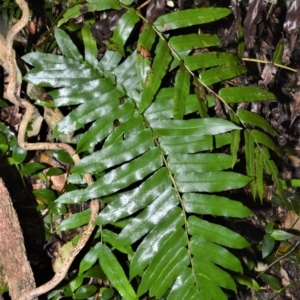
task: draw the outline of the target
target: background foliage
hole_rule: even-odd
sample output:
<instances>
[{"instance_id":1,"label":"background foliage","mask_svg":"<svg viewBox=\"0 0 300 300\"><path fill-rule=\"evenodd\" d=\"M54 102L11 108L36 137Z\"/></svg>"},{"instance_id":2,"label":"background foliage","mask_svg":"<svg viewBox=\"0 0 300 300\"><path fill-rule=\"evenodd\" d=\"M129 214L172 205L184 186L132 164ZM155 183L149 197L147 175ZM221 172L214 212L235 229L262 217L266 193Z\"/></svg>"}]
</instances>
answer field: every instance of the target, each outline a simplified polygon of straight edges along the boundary
<instances>
[{"instance_id":1,"label":"background foliage","mask_svg":"<svg viewBox=\"0 0 300 300\"><path fill-rule=\"evenodd\" d=\"M242 25L237 26L238 42L234 44L235 51L228 52L216 30L233 19L232 10L224 7L192 7L181 10L169 8L164 12L159 9L163 1L150 1L146 10L131 1L106 0L99 1L91 0L78 3L70 2L59 16L51 40L37 50L21 57L31 68L24 78L26 82L44 88L50 103L37 96L35 105L63 109L65 115L52 132L52 139L74 133L77 151L83 159L72 168L63 192L54 202L56 196L50 191L42 195L47 205L40 208L50 207L54 216L66 213L66 207L82 205L94 198L99 198L103 207L96 221L98 228L90 245L80 262L76 273L62 286L48 295L48 299L59 299L62 295L76 299L86 299L98 293L103 300L117 297L131 300L147 296L156 299L226 299L240 290L242 286L259 289L259 285L252 272L254 264L248 256L254 251L249 238L236 230L234 224L237 219L252 216L251 210L245 206L246 192L240 189L250 185L252 198L263 202L265 179L272 180L282 205L294 208L285 192L288 182L279 179L277 163L284 152L273 139L279 134L269 122L258 113L247 109L247 104L277 100L273 93L255 84L240 84L239 80L249 72L243 60L244 43ZM60 223L55 232L73 230L88 223L90 213L89 209L72 214ZM284 240L294 236L269 225L263 244L263 257L268 256L274 248L275 240ZM87 188L83 178L84 172L93 174L95 182ZM66 255L73 244L70 240L62 248ZM111 36L105 39L105 25L111 30ZM53 232L51 221L45 226L49 234ZM35 165L36 169L23 174L37 173L42 166ZM279 65L282 51L273 58ZM263 280L270 284L274 278L265 276ZM117 17L117 23L103 23ZM80 26L72 20L84 19ZM46 53L55 48L59 53ZM242 260L247 255L249 262Z\"/></svg>"}]
</instances>

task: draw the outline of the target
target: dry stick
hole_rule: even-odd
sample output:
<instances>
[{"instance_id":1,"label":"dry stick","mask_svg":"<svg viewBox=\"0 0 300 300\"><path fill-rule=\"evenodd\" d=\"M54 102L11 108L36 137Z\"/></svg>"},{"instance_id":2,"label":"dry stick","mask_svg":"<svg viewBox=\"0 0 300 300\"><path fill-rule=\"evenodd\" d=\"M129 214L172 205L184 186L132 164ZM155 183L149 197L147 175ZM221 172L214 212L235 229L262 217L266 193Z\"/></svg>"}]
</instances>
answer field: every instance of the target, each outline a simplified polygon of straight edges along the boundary
<instances>
[{"instance_id":1,"label":"dry stick","mask_svg":"<svg viewBox=\"0 0 300 300\"><path fill-rule=\"evenodd\" d=\"M290 250L278 258L269 265L262 271L256 276L256 280L257 279L263 274L266 272L277 263L281 261L284 258L288 256L298 247L300 243L300 239L297 240L297 241Z\"/></svg>"},{"instance_id":2,"label":"dry stick","mask_svg":"<svg viewBox=\"0 0 300 300\"><path fill-rule=\"evenodd\" d=\"M72 157L75 163L79 161L80 159L71 146L63 143L29 143L25 142L25 138L27 126L36 108L32 104L16 95L16 92L19 87L17 85L17 77L18 71L15 60L15 53L13 49L13 41L18 32L26 26L29 18L29 11L27 3L23 0L16 0L17 3L22 11L22 17L10 30L7 35L5 46L1 45L0 53L1 55L5 54L10 75L10 80L7 89L7 97L10 102L14 104L22 107L26 110L21 122L18 135L18 142L21 147L27 150L64 150ZM65 277L72 263L77 255L83 248L90 237L95 227L94 222L98 215L99 207L99 203L98 199L93 199L90 204L91 208L91 216L87 228L80 239L77 244L70 253L68 258L64 262L61 268L50 281L41 286L26 293L18 298L21 300L31 300L41 295L46 293L56 287ZM85 178L89 186L93 181L91 175L85 173ZM3 50L7 52L3 54Z\"/></svg>"}]
</instances>

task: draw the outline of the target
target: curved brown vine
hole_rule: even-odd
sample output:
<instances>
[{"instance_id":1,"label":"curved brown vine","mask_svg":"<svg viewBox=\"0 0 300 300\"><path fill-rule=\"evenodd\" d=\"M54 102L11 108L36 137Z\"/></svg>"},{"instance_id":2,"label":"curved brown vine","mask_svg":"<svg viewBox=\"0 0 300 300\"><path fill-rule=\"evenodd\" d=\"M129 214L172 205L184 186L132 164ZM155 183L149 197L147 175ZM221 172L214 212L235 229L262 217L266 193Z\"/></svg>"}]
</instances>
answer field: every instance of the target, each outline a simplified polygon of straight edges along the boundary
<instances>
[{"instance_id":1,"label":"curved brown vine","mask_svg":"<svg viewBox=\"0 0 300 300\"><path fill-rule=\"evenodd\" d=\"M29 19L30 13L27 3L23 0L15 0L22 12L22 17L9 31L6 38L0 36L1 40L0 51L0 62L8 71L10 76L9 83L7 87L7 98L12 104L23 107L26 110L21 122L18 135L18 142L21 147L27 150L64 150L72 157L75 163L79 161L80 159L73 148L70 145L62 143L29 143L25 142L25 138L27 126L35 110L34 106L26 100L19 97L18 75L19 71L15 61L15 53L13 47L13 42L18 32L25 27ZM48 292L57 286L65 277L71 265L75 258L85 245L94 230L94 222L98 215L99 207L99 203L98 199L91 200L91 216L87 228L77 244L71 252L63 264L61 268L50 281L41 286L30 291L20 296L19 300L30 300ZM89 174L85 174L86 181L89 185L93 182L92 178Z\"/></svg>"}]
</instances>

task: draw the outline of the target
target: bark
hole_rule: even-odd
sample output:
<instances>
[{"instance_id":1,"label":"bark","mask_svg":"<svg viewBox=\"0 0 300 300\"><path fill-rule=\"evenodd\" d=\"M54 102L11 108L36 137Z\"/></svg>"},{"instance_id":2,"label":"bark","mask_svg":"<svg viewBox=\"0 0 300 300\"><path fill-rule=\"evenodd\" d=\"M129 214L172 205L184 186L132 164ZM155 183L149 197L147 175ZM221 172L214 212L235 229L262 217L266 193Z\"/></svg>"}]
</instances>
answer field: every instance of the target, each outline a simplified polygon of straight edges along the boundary
<instances>
[{"instance_id":1,"label":"bark","mask_svg":"<svg viewBox=\"0 0 300 300\"><path fill-rule=\"evenodd\" d=\"M19 299L22 294L35 288L35 282L32 270L27 259L24 243L24 240L20 225L9 194L1 178L0 179L0 257L5 275L5 280L8 284L10 296L12 300ZM0 282L2 282L1 277Z\"/></svg>"}]
</instances>

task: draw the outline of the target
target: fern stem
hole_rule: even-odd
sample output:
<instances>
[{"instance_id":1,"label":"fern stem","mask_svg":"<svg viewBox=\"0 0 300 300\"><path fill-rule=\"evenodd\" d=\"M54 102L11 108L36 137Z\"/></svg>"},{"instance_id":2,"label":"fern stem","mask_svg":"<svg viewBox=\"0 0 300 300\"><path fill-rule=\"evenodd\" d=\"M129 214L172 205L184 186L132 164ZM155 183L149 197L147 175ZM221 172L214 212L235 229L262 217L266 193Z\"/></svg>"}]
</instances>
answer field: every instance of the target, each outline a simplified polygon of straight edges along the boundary
<instances>
[{"instance_id":1,"label":"fern stem","mask_svg":"<svg viewBox=\"0 0 300 300\"><path fill-rule=\"evenodd\" d=\"M271 64L274 62L257 59L249 58L242 58L243 61L247 61L260 63L267 64ZM293 72L297 72L297 69L291 68L290 67L275 63L274 64L274 65L280 68L286 69Z\"/></svg>"},{"instance_id":2,"label":"fern stem","mask_svg":"<svg viewBox=\"0 0 300 300\"><path fill-rule=\"evenodd\" d=\"M269 265L262 271L256 276L256 279L258 279L261 275L267 271L277 263L283 259L288 256L298 247L300 243L300 239L297 240L297 241L291 249L287 252L278 258Z\"/></svg>"}]
</instances>

